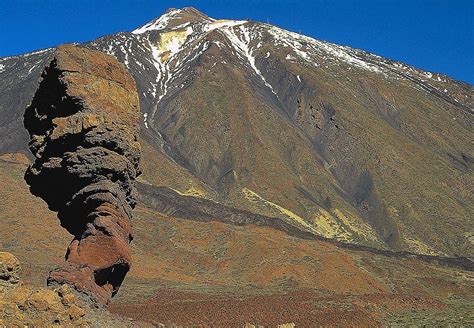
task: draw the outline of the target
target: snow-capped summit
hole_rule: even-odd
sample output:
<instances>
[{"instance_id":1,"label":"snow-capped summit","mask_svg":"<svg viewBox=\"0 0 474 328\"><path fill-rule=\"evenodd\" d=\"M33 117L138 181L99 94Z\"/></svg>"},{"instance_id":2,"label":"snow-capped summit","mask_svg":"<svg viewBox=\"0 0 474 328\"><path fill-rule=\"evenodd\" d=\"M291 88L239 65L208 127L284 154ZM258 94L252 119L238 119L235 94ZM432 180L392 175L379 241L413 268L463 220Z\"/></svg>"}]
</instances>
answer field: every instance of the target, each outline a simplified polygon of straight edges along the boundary
<instances>
[{"instance_id":1,"label":"snow-capped summit","mask_svg":"<svg viewBox=\"0 0 474 328\"><path fill-rule=\"evenodd\" d=\"M158 170L156 184L169 184L176 189L194 184L208 193L207 197L250 211L281 219L308 233L371 246L440 254L463 250L436 241L444 238L428 240L418 227L421 217L431 217L438 226L426 225L441 236L447 227L462 227L468 220L459 204L468 204L468 200L458 201L464 196L463 173L471 171L472 156L467 149L472 139L473 87L444 75L428 72L360 50L315 39L268 24L247 20L214 19L190 7L173 9L132 32L123 32L103 37L82 45L113 55L128 68L136 82L140 97L142 133L145 155L155 154L146 160L149 175ZM22 135L22 115L43 69L55 49L47 49L39 52L0 59L0 118L14 118L0 121L0 151L15 151L27 147L27 135ZM421 197L415 192L420 189L433 191ZM437 183L431 176L443 177L448 183ZM448 195L440 202L437 195ZM465 232L452 230L459 236Z\"/></svg>"},{"instance_id":2,"label":"snow-capped summit","mask_svg":"<svg viewBox=\"0 0 474 328\"><path fill-rule=\"evenodd\" d=\"M176 29L180 27L184 27L192 23L201 22L210 22L215 20L192 7L184 7L186 8L178 9L172 8L167 10L164 14L141 27L131 32L135 34L140 34L144 33L148 31L158 31L165 30L169 28Z\"/></svg>"}]
</instances>

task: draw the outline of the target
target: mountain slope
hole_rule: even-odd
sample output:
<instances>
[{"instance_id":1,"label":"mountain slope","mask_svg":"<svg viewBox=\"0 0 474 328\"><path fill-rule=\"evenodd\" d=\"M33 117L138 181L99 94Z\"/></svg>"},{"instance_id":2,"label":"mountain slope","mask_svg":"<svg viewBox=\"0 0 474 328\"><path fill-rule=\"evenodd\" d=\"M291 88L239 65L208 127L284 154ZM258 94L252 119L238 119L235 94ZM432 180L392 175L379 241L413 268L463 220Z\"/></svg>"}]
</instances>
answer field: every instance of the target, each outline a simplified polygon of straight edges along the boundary
<instances>
[{"instance_id":1,"label":"mountain slope","mask_svg":"<svg viewBox=\"0 0 474 328\"><path fill-rule=\"evenodd\" d=\"M136 81L141 103L144 183L172 188L182 194L209 199L225 205L283 221L303 231L349 243L361 244L379 248L446 256L473 256L473 145L473 87L443 75L427 72L359 50L319 41L266 24L250 21L214 20L192 8L170 10L162 16L131 32L106 36L84 45L113 55L126 65ZM52 49L0 59L0 153L22 152L28 155L26 133L22 126L23 111L31 97L41 71Z\"/></svg>"},{"instance_id":2,"label":"mountain slope","mask_svg":"<svg viewBox=\"0 0 474 328\"><path fill-rule=\"evenodd\" d=\"M154 196L148 206L145 198L134 211L134 241L131 245L133 265L111 307L111 311L140 320L194 326L201 324L223 327L241 327L248 322L272 327L286 322L305 327L317 324L328 326L339 325L380 326L384 323L392 325L467 325L474 320L472 308L474 293L472 267L458 268L443 262L423 261L413 256L397 256L341 247L325 241L305 239L273 227L219 222L216 218L216 209L200 198L179 195L166 189L147 186L152 190L159 190L165 197ZM0 248L12 251L24 263L22 277L36 286L43 286L48 273L63 257L63 245L72 238L59 225L55 214L48 209L45 203L31 194L22 178L28 163L24 157L3 155L0 159L0 179L10 187L0 189ZM228 222L235 210L219 208ZM158 210L160 200L165 207Z\"/></svg>"}]
</instances>

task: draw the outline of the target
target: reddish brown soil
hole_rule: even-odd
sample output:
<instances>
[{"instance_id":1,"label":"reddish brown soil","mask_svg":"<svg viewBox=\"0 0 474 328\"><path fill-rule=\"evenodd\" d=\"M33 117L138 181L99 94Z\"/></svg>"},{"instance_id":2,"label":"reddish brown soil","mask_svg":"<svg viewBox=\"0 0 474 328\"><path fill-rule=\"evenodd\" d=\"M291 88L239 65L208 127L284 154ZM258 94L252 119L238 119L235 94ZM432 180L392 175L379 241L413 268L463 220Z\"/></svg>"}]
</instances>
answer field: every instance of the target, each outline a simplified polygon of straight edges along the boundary
<instances>
[{"instance_id":1,"label":"reddish brown soil","mask_svg":"<svg viewBox=\"0 0 474 328\"><path fill-rule=\"evenodd\" d=\"M341 295L334 296L322 295L316 291L302 290L278 294L252 296L222 295L216 295L168 290L162 290L152 298L139 303L131 304L114 304L109 308L112 312L138 319L152 321L166 324L221 327L241 327L248 323L274 327L279 324L288 323L294 323L298 327L331 326L345 326L374 327L382 325L380 320L385 310L411 308L440 310L444 308L443 304L433 299L409 296L391 295L371 295L354 297Z\"/></svg>"},{"instance_id":2,"label":"reddish brown soil","mask_svg":"<svg viewBox=\"0 0 474 328\"><path fill-rule=\"evenodd\" d=\"M135 318L140 318L167 324L188 325L206 325L224 327L241 327L246 323L265 325L273 325L287 323L295 323L299 327L308 327L314 324L336 324L377 325L377 321L364 311L359 308L348 309L342 312L335 308L323 308L318 306L316 300L316 294L305 291L292 292L287 294L279 295L246 296L242 297L234 296L221 296L181 292L168 291L161 292L144 304L120 304L111 306L111 311Z\"/></svg>"}]
</instances>

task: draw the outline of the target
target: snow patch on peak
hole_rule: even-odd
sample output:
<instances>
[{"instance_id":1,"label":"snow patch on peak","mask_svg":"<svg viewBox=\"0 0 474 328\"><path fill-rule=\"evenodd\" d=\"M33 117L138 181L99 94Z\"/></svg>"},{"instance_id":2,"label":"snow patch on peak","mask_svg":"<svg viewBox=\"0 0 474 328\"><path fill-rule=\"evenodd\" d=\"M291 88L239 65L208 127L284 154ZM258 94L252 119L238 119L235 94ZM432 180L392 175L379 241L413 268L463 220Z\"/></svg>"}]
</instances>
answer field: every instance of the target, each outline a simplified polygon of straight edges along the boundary
<instances>
[{"instance_id":1,"label":"snow patch on peak","mask_svg":"<svg viewBox=\"0 0 474 328\"><path fill-rule=\"evenodd\" d=\"M162 50L166 51L170 51L173 55L179 52L182 45L183 45L187 38L193 31L192 27L188 27L182 31L173 31L162 34L160 46Z\"/></svg>"},{"instance_id":2,"label":"snow patch on peak","mask_svg":"<svg viewBox=\"0 0 474 328\"><path fill-rule=\"evenodd\" d=\"M173 9L168 11L157 19L150 22L139 28L131 32L134 34L142 34L148 31L159 30L166 28L171 18L176 18L181 12L181 10L177 9Z\"/></svg>"},{"instance_id":3,"label":"snow patch on peak","mask_svg":"<svg viewBox=\"0 0 474 328\"><path fill-rule=\"evenodd\" d=\"M157 19L152 21L141 27L131 32L134 34L142 34L149 31L158 31L163 30L169 27L171 19L181 18L184 10L176 9L172 9L167 12L161 16ZM246 20L228 20L224 19L220 20L213 19L206 16L203 21L197 22L185 22L180 25L171 27L173 31L187 26L191 24L201 25L203 32L209 32L216 29L222 28L226 28L243 24L247 22ZM202 26L203 22L205 26Z\"/></svg>"},{"instance_id":4,"label":"snow patch on peak","mask_svg":"<svg viewBox=\"0 0 474 328\"><path fill-rule=\"evenodd\" d=\"M296 54L305 61L317 65L317 59L327 59L327 56L332 59L341 62L367 70L375 72L383 72L379 67L360 58L359 57L356 50L349 47L342 46L321 41L276 27L272 26L267 30L273 37L276 45L282 45L291 48L294 52Z\"/></svg>"},{"instance_id":5,"label":"snow patch on peak","mask_svg":"<svg viewBox=\"0 0 474 328\"><path fill-rule=\"evenodd\" d=\"M246 58L251 67L256 74L256 75L260 77L265 85L271 90L274 95L278 98L278 96L271 84L267 81L261 72L258 68L255 63L255 58L253 52L253 50L250 46L250 42L252 39L252 31L244 25L240 25L238 29L240 33L236 33L235 28L229 28L221 30L226 36L231 43L233 47L242 57Z\"/></svg>"},{"instance_id":6,"label":"snow patch on peak","mask_svg":"<svg viewBox=\"0 0 474 328\"><path fill-rule=\"evenodd\" d=\"M204 31L207 32L224 27L228 28L234 26L241 25L247 22L246 20L217 20L208 24L204 27Z\"/></svg>"}]
</instances>

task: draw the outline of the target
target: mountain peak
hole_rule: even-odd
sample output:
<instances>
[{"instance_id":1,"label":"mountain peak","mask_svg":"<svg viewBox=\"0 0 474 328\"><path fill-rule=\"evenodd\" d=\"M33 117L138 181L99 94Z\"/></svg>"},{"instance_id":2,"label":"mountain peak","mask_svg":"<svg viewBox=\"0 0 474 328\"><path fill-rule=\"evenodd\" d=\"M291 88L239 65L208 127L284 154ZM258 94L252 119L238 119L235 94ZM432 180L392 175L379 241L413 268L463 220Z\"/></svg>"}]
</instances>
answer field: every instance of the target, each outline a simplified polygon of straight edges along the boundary
<instances>
[{"instance_id":1,"label":"mountain peak","mask_svg":"<svg viewBox=\"0 0 474 328\"><path fill-rule=\"evenodd\" d=\"M182 9L179 10L183 13L186 13L190 15L195 15L193 16L200 17L206 19L210 19L210 17L193 7L189 7L191 6L187 7L183 7Z\"/></svg>"},{"instance_id":2,"label":"mountain peak","mask_svg":"<svg viewBox=\"0 0 474 328\"><path fill-rule=\"evenodd\" d=\"M163 30L169 28L176 27L182 25L182 26L197 22L209 22L215 20L196 9L192 7L185 7L181 9L172 8L168 9L164 14L157 18L149 22L136 30L131 32L135 34L140 34L144 33L148 31L157 30Z\"/></svg>"}]
</instances>

